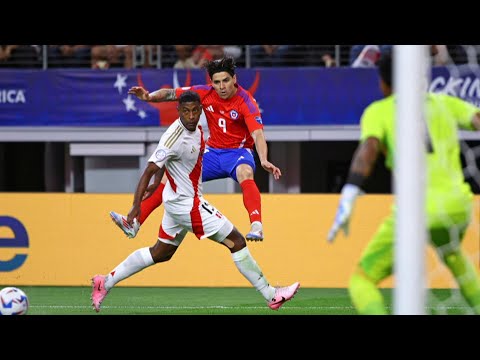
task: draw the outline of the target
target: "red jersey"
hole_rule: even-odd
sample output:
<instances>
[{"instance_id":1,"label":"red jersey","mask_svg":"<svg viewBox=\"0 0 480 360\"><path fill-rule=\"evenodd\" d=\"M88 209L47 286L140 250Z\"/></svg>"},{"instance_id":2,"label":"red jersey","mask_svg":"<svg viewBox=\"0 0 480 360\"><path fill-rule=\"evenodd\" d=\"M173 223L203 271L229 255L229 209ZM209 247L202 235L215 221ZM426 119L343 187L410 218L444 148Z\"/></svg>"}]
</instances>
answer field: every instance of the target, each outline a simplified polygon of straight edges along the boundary
<instances>
[{"instance_id":1,"label":"red jersey","mask_svg":"<svg viewBox=\"0 0 480 360\"><path fill-rule=\"evenodd\" d=\"M221 149L246 148L253 149L254 141L250 134L255 130L263 129L263 125L260 111L253 96L246 90L236 84L237 90L234 96L227 100L222 99L216 92L212 85L196 85L191 87L176 88L175 91L177 99L184 91L190 90L199 94L208 125L210 134L207 144L209 147Z\"/></svg>"}]
</instances>

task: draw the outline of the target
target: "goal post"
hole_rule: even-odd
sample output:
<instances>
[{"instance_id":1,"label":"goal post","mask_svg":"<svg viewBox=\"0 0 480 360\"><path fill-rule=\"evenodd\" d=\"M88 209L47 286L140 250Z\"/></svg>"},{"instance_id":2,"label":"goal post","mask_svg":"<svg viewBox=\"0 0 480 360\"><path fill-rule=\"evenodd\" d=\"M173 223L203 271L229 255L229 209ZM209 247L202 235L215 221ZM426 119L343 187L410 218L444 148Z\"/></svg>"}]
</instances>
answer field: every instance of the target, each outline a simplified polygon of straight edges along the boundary
<instances>
[{"instance_id":1,"label":"goal post","mask_svg":"<svg viewBox=\"0 0 480 360\"><path fill-rule=\"evenodd\" d=\"M426 242L425 187L425 148L424 133L426 124L424 120L424 110L429 66L427 45L395 45L393 49L393 84L397 99L396 116L396 129L395 159L393 177L396 211L396 222L394 256L394 264L395 284L393 296L393 314L398 315L420 315L425 314L426 291L426 269L425 264Z\"/></svg>"}]
</instances>

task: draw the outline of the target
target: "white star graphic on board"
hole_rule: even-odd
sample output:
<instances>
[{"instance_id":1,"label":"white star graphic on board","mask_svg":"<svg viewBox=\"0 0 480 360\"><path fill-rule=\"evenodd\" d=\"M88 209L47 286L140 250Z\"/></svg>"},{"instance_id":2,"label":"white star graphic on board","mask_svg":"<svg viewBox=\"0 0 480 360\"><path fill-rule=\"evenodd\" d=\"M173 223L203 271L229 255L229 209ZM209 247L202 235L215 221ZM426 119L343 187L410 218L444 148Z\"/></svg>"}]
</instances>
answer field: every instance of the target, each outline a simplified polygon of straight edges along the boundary
<instances>
[{"instance_id":1,"label":"white star graphic on board","mask_svg":"<svg viewBox=\"0 0 480 360\"><path fill-rule=\"evenodd\" d=\"M136 99L131 96L129 94L127 98L123 98L122 101L125 105L125 109L127 112L131 111L135 111L140 118L144 119L148 116L147 112L143 109L137 109L136 105L135 100ZM119 93L121 94L123 90L123 88L127 87L127 83L128 75L124 75L119 73L117 73L117 75L115 83L114 83L113 87L118 89Z\"/></svg>"},{"instance_id":2,"label":"white star graphic on board","mask_svg":"<svg viewBox=\"0 0 480 360\"><path fill-rule=\"evenodd\" d=\"M145 111L141 110L138 111L138 116L143 119L146 117L147 117L147 115Z\"/></svg>"},{"instance_id":3,"label":"white star graphic on board","mask_svg":"<svg viewBox=\"0 0 480 360\"><path fill-rule=\"evenodd\" d=\"M133 110L131 111L135 111L137 110L135 106L135 101L131 96L129 94L127 98L122 100L125 105L126 109L127 112Z\"/></svg>"},{"instance_id":4,"label":"white star graphic on board","mask_svg":"<svg viewBox=\"0 0 480 360\"><path fill-rule=\"evenodd\" d=\"M118 89L119 93L120 95L122 91L122 88L128 86L126 85L127 75L117 74L117 78L116 81L113 86Z\"/></svg>"}]
</instances>

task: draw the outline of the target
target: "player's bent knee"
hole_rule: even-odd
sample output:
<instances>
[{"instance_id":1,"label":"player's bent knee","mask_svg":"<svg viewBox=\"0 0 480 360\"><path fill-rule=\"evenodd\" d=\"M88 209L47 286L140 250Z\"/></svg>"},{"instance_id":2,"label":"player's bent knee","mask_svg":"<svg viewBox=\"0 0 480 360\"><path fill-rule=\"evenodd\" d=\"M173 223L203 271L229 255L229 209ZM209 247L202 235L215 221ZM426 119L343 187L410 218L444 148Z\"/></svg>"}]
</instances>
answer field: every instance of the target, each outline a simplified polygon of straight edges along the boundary
<instances>
[{"instance_id":1,"label":"player's bent knee","mask_svg":"<svg viewBox=\"0 0 480 360\"><path fill-rule=\"evenodd\" d=\"M159 263L169 261L173 256L175 252L176 251L171 251L167 252L152 252L152 258L154 262L155 263Z\"/></svg>"},{"instance_id":2,"label":"player's bent knee","mask_svg":"<svg viewBox=\"0 0 480 360\"><path fill-rule=\"evenodd\" d=\"M160 241L158 241L154 246L150 248L151 255L154 262L155 263L165 262L170 260L172 258L176 251L178 247L173 245L166 244Z\"/></svg>"},{"instance_id":3,"label":"player's bent knee","mask_svg":"<svg viewBox=\"0 0 480 360\"><path fill-rule=\"evenodd\" d=\"M227 238L222 242L230 249L232 249L234 246L235 245L233 241Z\"/></svg>"},{"instance_id":4,"label":"player's bent knee","mask_svg":"<svg viewBox=\"0 0 480 360\"><path fill-rule=\"evenodd\" d=\"M240 250L246 246L246 242L245 239L241 233L240 233L235 227L227 237L228 238L224 239L222 243L226 246L232 251L236 251Z\"/></svg>"},{"instance_id":5,"label":"player's bent knee","mask_svg":"<svg viewBox=\"0 0 480 360\"><path fill-rule=\"evenodd\" d=\"M254 180L254 172L252 167L248 164L241 164L237 167L236 172L237 178L239 183L241 183L246 180Z\"/></svg>"},{"instance_id":6,"label":"player's bent knee","mask_svg":"<svg viewBox=\"0 0 480 360\"><path fill-rule=\"evenodd\" d=\"M355 271L352 275L352 277L356 275L361 277L368 281L374 283L372 284L376 284L382 279L376 279L376 277L369 274L368 273L367 271L360 266L357 266Z\"/></svg>"}]
</instances>

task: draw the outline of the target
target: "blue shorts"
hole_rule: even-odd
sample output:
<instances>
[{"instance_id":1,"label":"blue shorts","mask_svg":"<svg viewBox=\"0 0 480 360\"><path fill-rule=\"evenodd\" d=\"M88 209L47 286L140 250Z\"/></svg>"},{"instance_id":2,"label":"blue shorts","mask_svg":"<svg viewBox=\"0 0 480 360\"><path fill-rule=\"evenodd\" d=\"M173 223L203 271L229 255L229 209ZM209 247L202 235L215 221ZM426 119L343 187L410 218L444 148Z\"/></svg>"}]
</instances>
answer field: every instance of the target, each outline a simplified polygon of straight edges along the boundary
<instances>
[{"instance_id":1,"label":"blue shorts","mask_svg":"<svg viewBox=\"0 0 480 360\"><path fill-rule=\"evenodd\" d=\"M220 179L229 177L238 182L236 175L236 168L241 164L249 164L255 173L255 162L252 150L243 148L237 149L215 149L206 147L203 158L202 182L206 182L212 180Z\"/></svg>"}]
</instances>

